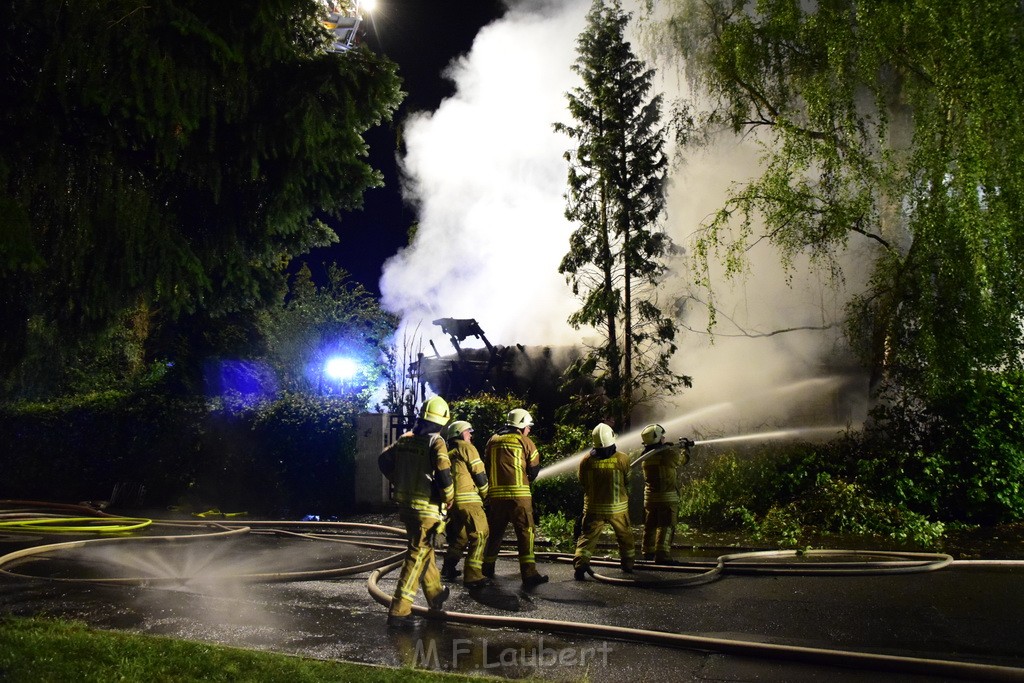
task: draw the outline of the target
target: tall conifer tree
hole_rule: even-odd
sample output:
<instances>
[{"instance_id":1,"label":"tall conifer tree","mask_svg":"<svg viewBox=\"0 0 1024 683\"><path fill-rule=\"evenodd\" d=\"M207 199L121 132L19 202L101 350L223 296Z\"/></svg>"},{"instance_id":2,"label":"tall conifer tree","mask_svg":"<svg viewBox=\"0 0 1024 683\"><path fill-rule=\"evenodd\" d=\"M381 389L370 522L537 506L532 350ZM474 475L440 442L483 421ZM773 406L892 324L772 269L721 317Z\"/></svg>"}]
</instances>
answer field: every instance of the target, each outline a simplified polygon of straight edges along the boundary
<instances>
[{"instance_id":1,"label":"tall conifer tree","mask_svg":"<svg viewBox=\"0 0 1024 683\"><path fill-rule=\"evenodd\" d=\"M632 406L689 384L689 378L671 372L668 364L675 350L676 322L660 311L655 288L665 271L664 259L673 245L657 224L665 209L664 182L667 160L664 153L665 130L661 123L662 96L651 96L653 71L635 56L624 34L630 18L618 1L594 0L584 32L578 37L578 58L573 67L584 83L566 95L574 124L556 124L555 129L575 140L576 148L565 155L570 163L566 217L578 225L570 237L570 247L559 268L582 301L582 308L568 319L574 327L592 326L601 333L601 343L593 347L571 371L592 374L611 400L610 410L620 427L628 427Z\"/></svg>"}]
</instances>

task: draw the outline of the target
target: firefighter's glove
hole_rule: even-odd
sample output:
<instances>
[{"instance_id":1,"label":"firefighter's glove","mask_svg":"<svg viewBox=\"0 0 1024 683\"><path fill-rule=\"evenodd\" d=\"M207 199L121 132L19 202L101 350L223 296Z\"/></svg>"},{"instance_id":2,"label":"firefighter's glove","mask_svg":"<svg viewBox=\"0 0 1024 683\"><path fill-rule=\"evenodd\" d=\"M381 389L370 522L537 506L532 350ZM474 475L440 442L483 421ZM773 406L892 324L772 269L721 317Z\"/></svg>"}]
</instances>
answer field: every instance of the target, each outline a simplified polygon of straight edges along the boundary
<instances>
[{"instance_id":1,"label":"firefighter's glove","mask_svg":"<svg viewBox=\"0 0 1024 683\"><path fill-rule=\"evenodd\" d=\"M690 452L692 448L696 445L694 441L686 437L680 437L678 441L678 445L688 453Z\"/></svg>"}]
</instances>

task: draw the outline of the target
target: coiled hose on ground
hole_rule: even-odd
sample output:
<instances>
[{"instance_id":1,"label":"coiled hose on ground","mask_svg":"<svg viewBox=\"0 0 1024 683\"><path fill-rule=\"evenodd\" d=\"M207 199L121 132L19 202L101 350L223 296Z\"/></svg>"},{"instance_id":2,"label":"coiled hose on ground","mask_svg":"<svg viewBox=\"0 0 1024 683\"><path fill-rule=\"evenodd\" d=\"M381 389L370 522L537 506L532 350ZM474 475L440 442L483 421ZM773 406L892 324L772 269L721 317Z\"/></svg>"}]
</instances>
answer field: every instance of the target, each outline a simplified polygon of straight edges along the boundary
<instances>
[{"instance_id":1,"label":"coiled hose on ground","mask_svg":"<svg viewBox=\"0 0 1024 683\"><path fill-rule=\"evenodd\" d=\"M380 579L402 565L405 530L390 526L344 522L253 521L225 522L123 518L77 506L60 506L29 501L0 501L0 505L17 505L78 512L81 516L61 517L48 513L25 516L25 512L0 511L0 529L123 534L116 537L64 542L21 549L0 557L0 573L21 576L4 568L16 559L90 545L130 542L168 544L262 532L397 551L381 559L351 566L309 571L240 574L232 577L240 581L261 582L319 580L370 572L367 587L373 600L389 606L392 598L379 587ZM508 628L619 640L668 647L716 652L728 655L780 659L823 665L979 680L1024 681L1024 669L964 662L716 638L607 625L503 615L490 615L428 609L415 604L412 611L427 618L487 627ZM668 567L650 566L667 572L695 574L679 578L661 580L611 577L594 572L594 579L618 586L672 588L698 586L731 574L846 575L904 574L934 571L955 563L951 556L944 554L841 550L788 551L780 550L726 554L713 560ZM148 526L144 521L166 526L200 528L202 533L162 536L132 536L122 535ZM853 565L849 563L763 562L787 558L836 556L866 558ZM51 580L148 585L162 579L130 578L60 578ZM302 528L367 532L346 537L331 534L292 531ZM538 553L538 559L556 562L571 562L571 555L560 553ZM618 565L616 560L595 558L592 566ZM999 560L999 564L1024 564ZM93 523L99 517L105 524Z\"/></svg>"}]
</instances>

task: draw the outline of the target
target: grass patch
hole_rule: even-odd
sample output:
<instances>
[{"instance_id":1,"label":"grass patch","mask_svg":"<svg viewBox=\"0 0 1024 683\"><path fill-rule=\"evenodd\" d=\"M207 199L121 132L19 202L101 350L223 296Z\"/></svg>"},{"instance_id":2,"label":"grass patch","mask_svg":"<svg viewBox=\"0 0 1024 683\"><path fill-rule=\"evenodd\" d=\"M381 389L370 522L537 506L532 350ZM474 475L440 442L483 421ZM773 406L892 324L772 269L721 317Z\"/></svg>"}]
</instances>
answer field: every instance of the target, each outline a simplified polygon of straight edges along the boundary
<instances>
[{"instance_id":1,"label":"grass patch","mask_svg":"<svg viewBox=\"0 0 1024 683\"><path fill-rule=\"evenodd\" d=\"M456 682L485 679L406 668L400 669L331 661L324 661L153 636L94 630L81 623L31 618L0 617L0 680L16 683L26 682L67 681L106 683L113 681L144 681L151 683L190 681L219 682L286 681L290 683L338 681L383 682L447 681Z\"/></svg>"}]
</instances>

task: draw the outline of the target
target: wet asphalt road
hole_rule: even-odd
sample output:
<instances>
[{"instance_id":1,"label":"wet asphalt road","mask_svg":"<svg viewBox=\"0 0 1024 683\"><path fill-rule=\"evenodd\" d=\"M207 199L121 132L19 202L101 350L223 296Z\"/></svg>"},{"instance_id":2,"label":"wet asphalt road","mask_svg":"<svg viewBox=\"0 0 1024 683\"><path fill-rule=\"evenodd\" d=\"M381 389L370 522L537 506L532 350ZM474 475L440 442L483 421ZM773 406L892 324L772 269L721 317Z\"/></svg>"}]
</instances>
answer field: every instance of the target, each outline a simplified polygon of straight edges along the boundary
<instances>
[{"instance_id":1,"label":"wet asphalt road","mask_svg":"<svg viewBox=\"0 0 1024 683\"><path fill-rule=\"evenodd\" d=\"M389 555L386 551L268 536L248 536L238 539L160 548L116 544L101 551L73 550L13 563L5 567L23 576L0 575L0 614L77 619L93 626L314 657L395 666L413 666L514 679L532 677L548 680L854 681L943 679L736 656L590 638L431 622L415 633L395 633L385 626L385 610L368 595L366 574L329 580L246 584L231 577L252 572L302 570L354 564ZM1022 568L955 566L929 573L885 576L725 576L713 583L689 588L640 589L573 581L570 565L544 564L552 582L528 591L521 590L514 560L500 560L496 586L471 595L456 584L445 608L453 611L606 624L721 638L1024 667ZM52 580L56 578L98 578L120 576L190 576L189 581L126 586ZM0 555L32 543L55 543L68 538L11 536L0 536ZM382 589L391 594L395 573L382 579Z\"/></svg>"}]
</instances>

